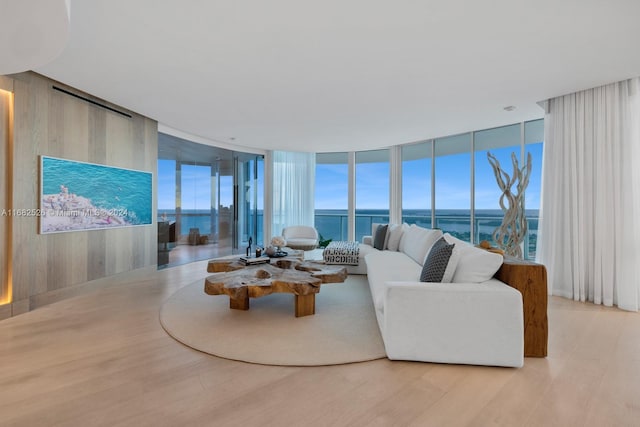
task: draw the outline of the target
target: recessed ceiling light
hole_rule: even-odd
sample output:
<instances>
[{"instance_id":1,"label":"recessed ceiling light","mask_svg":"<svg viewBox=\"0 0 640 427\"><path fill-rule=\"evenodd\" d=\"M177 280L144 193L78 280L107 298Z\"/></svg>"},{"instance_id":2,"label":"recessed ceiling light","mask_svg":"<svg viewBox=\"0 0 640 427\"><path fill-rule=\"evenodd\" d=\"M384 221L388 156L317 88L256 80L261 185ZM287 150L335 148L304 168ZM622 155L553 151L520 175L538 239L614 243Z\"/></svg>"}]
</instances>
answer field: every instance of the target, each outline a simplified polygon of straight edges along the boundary
<instances>
[{"instance_id":1,"label":"recessed ceiling light","mask_svg":"<svg viewBox=\"0 0 640 427\"><path fill-rule=\"evenodd\" d=\"M511 105L509 106L504 107L504 110L507 111L512 111L516 109L516 107Z\"/></svg>"}]
</instances>

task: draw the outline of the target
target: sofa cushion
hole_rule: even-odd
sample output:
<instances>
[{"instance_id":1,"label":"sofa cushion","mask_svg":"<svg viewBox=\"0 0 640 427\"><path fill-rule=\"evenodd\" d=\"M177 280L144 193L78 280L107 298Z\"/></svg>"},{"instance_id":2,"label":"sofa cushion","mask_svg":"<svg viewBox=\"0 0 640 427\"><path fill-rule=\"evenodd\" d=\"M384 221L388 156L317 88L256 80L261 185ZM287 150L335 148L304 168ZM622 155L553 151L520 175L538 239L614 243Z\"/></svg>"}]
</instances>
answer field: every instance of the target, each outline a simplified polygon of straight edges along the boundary
<instances>
[{"instance_id":1,"label":"sofa cushion","mask_svg":"<svg viewBox=\"0 0 640 427\"><path fill-rule=\"evenodd\" d=\"M519 291L495 279L480 283L434 283L388 282L385 297L382 302L383 312L376 312L383 320L381 330L388 358L392 360L413 360L443 363L456 363L521 367L523 363L524 338L522 296Z\"/></svg>"},{"instance_id":2,"label":"sofa cushion","mask_svg":"<svg viewBox=\"0 0 640 427\"><path fill-rule=\"evenodd\" d=\"M444 277L453 252L454 244L450 244L442 237L434 243L425 259L420 278L420 282L445 282ZM455 270L454 268L449 268L449 276L446 281L450 281Z\"/></svg>"},{"instance_id":3,"label":"sofa cushion","mask_svg":"<svg viewBox=\"0 0 640 427\"><path fill-rule=\"evenodd\" d=\"M403 233L403 225L399 224L390 224L387 233L388 237L387 242L387 249L391 251L398 251L399 244Z\"/></svg>"},{"instance_id":4,"label":"sofa cushion","mask_svg":"<svg viewBox=\"0 0 640 427\"><path fill-rule=\"evenodd\" d=\"M431 247L442 235L442 230L426 229L413 224L403 231L404 232L399 245L399 251L404 253L410 257L421 266L423 263L428 252Z\"/></svg>"},{"instance_id":5,"label":"sofa cushion","mask_svg":"<svg viewBox=\"0 0 640 427\"><path fill-rule=\"evenodd\" d=\"M400 252L384 251L379 251L373 250L365 256L368 279L373 301L378 310L382 310L383 295L386 281L405 281L418 282L421 270L421 266L406 255Z\"/></svg>"},{"instance_id":6,"label":"sofa cushion","mask_svg":"<svg viewBox=\"0 0 640 427\"><path fill-rule=\"evenodd\" d=\"M388 225L379 225L374 235L373 246L376 249L383 250L385 246L385 244L387 233Z\"/></svg>"},{"instance_id":7,"label":"sofa cushion","mask_svg":"<svg viewBox=\"0 0 640 427\"><path fill-rule=\"evenodd\" d=\"M458 260L456 269L451 282L460 283L479 283L487 281L493 277L503 263L503 256L499 254L490 252L473 246L467 242L465 242L452 236L448 232L444 236L447 242L455 244L454 252L457 252Z\"/></svg>"}]
</instances>

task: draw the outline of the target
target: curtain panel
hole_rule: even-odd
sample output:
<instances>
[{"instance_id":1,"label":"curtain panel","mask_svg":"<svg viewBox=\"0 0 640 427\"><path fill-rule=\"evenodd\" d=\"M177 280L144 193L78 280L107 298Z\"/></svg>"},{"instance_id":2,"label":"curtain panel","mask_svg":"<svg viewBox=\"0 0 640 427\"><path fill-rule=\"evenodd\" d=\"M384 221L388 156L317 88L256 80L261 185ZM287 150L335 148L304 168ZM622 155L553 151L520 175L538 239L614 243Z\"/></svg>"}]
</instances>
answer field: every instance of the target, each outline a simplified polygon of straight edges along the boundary
<instances>
[{"instance_id":1,"label":"curtain panel","mask_svg":"<svg viewBox=\"0 0 640 427\"><path fill-rule=\"evenodd\" d=\"M542 194L537 260L548 268L549 294L630 310L638 312L640 289L640 96L638 91L640 78L625 81L548 100L546 104Z\"/></svg>"},{"instance_id":2,"label":"curtain panel","mask_svg":"<svg viewBox=\"0 0 640 427\"><path fill-rule=\"evenodd\" d=\"M272 235L280 235L285 226L304 225L314 226L315 218L315 153L274 151L272 157L273 161L272 216Z\"/></svg>"}]
</instances>

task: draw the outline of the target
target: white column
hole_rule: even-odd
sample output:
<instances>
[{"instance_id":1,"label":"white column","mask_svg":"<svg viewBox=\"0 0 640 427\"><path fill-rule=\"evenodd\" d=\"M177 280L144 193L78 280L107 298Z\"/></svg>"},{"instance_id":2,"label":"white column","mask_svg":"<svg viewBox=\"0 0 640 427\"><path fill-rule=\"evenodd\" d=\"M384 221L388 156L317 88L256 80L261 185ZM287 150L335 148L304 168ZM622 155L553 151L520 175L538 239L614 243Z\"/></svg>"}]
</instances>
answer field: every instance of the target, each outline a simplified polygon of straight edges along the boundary
<instances>
[{"instance_id":1,"label":"white column","mask_svg":"<svg viewBox=\"0 0 640 427\"><path fill-rule=\"evenodd\" d=\"M266 152L264 160L264 195L263 218L263 241L266 246L273 236L272 231L273 205L273 151L270 150Z\"/></svg>"},{"instance_id":2,"label":"white column","mask_svg":"<svg viewBox=\"0 0 640 427\"><path fill-rule=\"evenodd\" d=\"M402 219L402 146L394 146L390 148L390 156L389 160L390 164L389 211L389 224L396 224L401 223Z\"/></svg>"},{"instance_id":3,"label":"white column","mask_svg":"<svg viewBox=\"0 0 640 427\"><path fill-rule=\"evenodd\" d=\"M348 189L348 241L355 241L355 187L356 183L355 174L355 152L348 152L348 178L349 182Z\"/></svg>"}]
</instances>

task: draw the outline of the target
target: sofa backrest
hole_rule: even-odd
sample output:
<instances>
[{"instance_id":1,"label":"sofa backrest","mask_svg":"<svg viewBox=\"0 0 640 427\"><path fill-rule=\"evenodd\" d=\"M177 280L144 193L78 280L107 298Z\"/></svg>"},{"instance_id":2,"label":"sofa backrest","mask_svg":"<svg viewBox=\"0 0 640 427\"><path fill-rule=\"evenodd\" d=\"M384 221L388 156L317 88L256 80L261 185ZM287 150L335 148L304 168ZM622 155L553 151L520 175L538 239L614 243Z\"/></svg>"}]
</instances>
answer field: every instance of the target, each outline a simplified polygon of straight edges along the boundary
<instances>
[{"instance_id":1,"label":"sofa backrest","mask_svg":"<svg viewBox=\"0 0 640 427\"><path fill-rule=\"evenodd\" d=\"M406 229L404 231L399 244L399 251L404 253L418 263L418 264L423 265L426 256L431 247L443 234L441 230L437 229L428 229L412 224Z\"/></svg>"}]
</instances>

